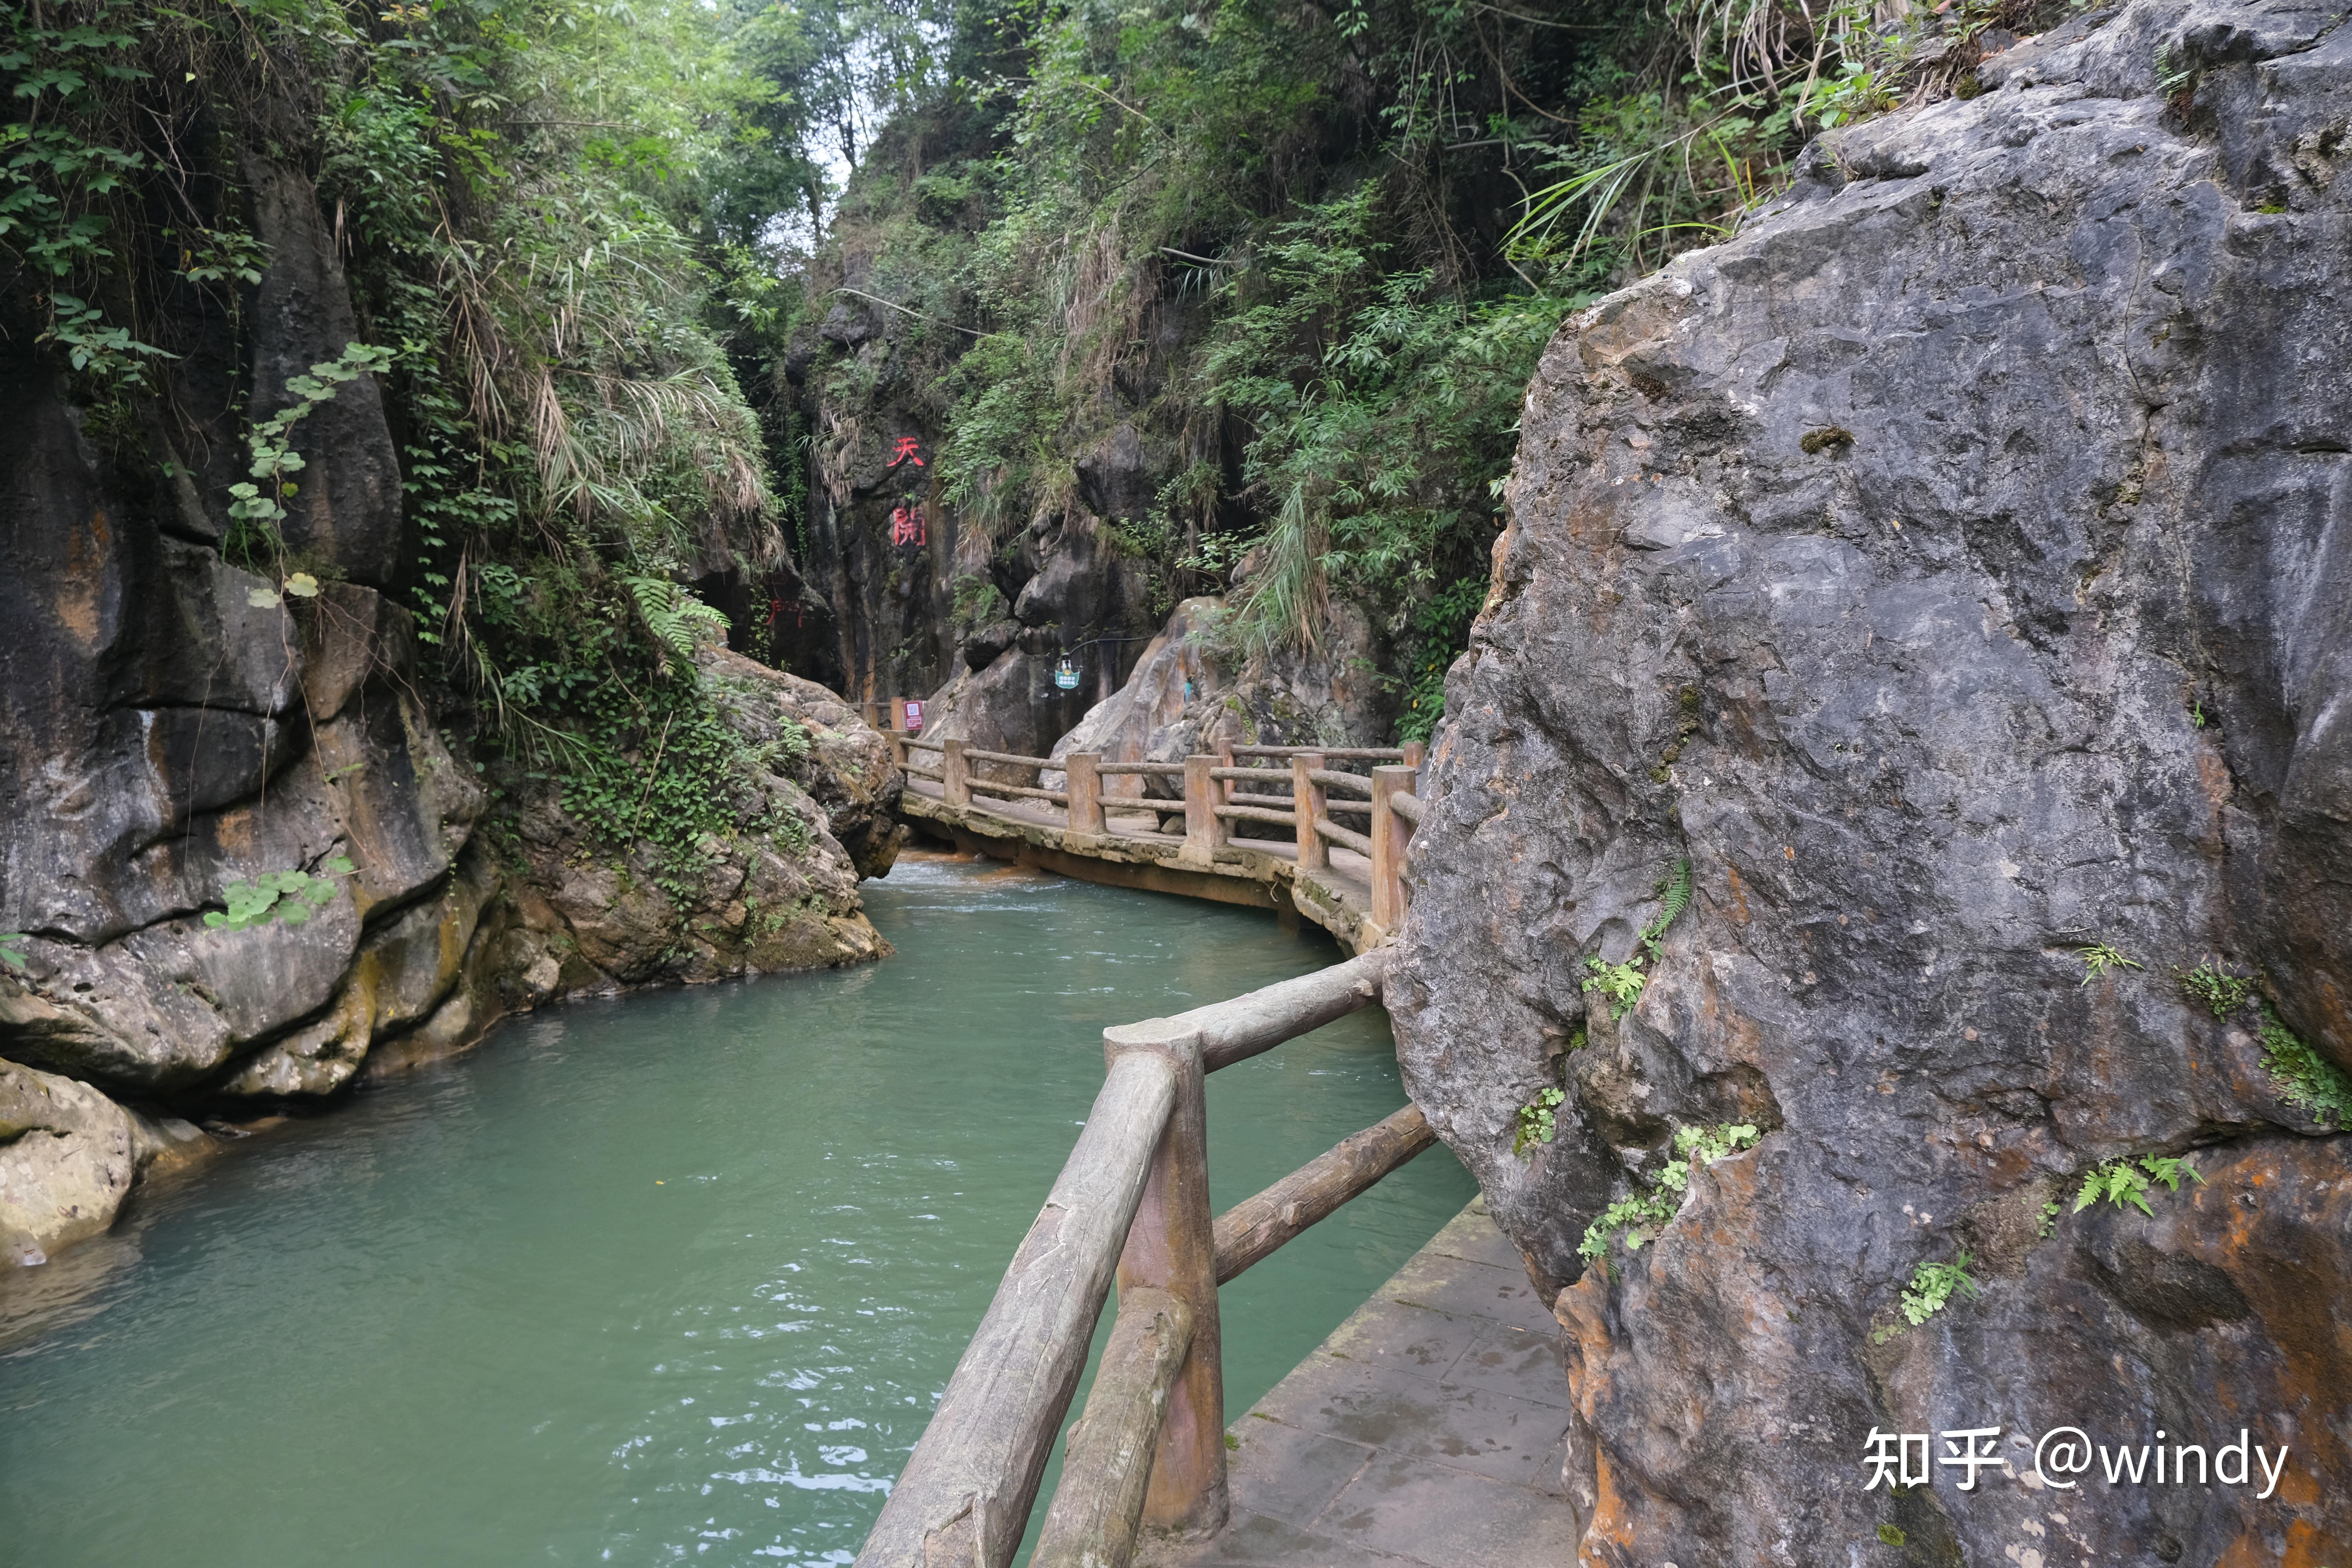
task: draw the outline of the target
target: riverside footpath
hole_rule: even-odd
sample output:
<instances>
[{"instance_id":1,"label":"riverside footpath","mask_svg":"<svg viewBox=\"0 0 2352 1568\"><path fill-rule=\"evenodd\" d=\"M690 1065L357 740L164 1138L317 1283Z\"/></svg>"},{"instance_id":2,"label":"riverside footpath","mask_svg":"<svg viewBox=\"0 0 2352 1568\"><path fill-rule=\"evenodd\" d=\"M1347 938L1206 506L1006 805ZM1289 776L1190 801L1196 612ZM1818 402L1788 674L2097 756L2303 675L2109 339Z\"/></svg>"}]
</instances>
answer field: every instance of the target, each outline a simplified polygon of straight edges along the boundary
<instances>
[{"instance_id":1,"label":"riverside footpath","mask_svg":"<svg viewBox=\"0 0 2352 1568\"><path fill-rule=\"evenodd\" d=\"M1250 747L1160 763L1015 755L893 735L907 784L899 809L918 829L978 854L1102 882L1269 909L1320 924L1358 956L1328 969L1179 1015L1106 1029L1104 1087L856 1560L861 1568L1006 1567L1034 1538L1033 1568L1393 1563L1430 1568L1516 1568L1572 1560L1580 1530L1559 1484L1570 1415L1558 1326L1480 1202L1464 1210L1263 1400L1226 1425L1218 1289L1432 1146L1435 1134L1410 1104L1219 1215L1210 1213L1203 1079L1381 999L1390 941L1408 910L1405 851L1420 816L1419 748L1340 752ZM1114 1321L1083 1412L1065 1424L1115 1283ZM1030 1521L1044 1473L1058 1447L1062 1475L1034 1531ZM1105 795L1106 779L1156 777L1163 793Z\"/></svg>"},{"instance_id":2,"label":"riverside footpath","mask_svg":"<svg viewBox=\"0 0 2352 1568\"><path fill-rule=\"evenodd\" d=\"M1517 1254L1475 1200L1468 1205L1297 1367L1229 1427L1230 1522L1211 1541L1138 1555L1154 1568L1323 1568L1355 1563L1413 1564L1433 1568L1558 1568L1575 1560L1578 1522L1559 1487L1570 1410L1557 1325L1528 1283Z\"/></svg>"}]
</instances>

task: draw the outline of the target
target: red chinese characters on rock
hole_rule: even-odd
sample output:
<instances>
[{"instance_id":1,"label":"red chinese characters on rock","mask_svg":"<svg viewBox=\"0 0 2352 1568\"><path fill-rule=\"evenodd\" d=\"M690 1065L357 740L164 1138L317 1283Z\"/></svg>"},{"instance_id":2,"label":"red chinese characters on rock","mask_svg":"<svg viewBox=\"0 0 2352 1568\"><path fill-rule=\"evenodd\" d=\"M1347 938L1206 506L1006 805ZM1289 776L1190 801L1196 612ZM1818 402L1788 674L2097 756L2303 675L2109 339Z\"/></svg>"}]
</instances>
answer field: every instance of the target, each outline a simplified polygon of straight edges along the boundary
<instances>
[{"instance_id":1,"label":"red chinese characters on rock","mask_svg":"<svg viewBox=\"0 0 2352 1568\"><path fill-rule=\"evenodd\" d=\"M911 461L917 468L925 466L924 460L919 456L919 441L912 437L901 437L897 438L893 456L887 467L895 469L901 462Z\"/></svg>"},{"instance_id":2,"label":"red chinese characters on rock","mask_svg":"<svg viewBox=\"0 0 2352 1568\"><path fill-rule=\"evenodd\" d=\"M902 506L894 510L891 515L891 542L894 546L908 545L921 547L927 544L926 521L921 509Z\"/></svg>"}]
</instances>

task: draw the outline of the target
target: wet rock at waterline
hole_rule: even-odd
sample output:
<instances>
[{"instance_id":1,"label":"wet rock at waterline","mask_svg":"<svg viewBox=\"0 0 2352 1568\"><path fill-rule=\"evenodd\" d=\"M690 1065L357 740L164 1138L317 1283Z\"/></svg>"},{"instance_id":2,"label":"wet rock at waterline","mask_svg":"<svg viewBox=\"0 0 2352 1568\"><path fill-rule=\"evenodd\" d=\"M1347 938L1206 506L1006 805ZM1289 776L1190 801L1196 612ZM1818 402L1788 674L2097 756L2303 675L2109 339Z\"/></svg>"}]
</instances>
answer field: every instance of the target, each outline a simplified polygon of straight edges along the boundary
<instances>
[{"instance_id":1,"label":"wet rock at waterline","mask_svg":"<svg viewBox=\"0 0 2352 1568\"><path fill-rule=\"evenodd\" d=\"M2320 1563L2352 1541L2345 1139L2282 1094L2250 1000L2217 1017L2176 975L2213 960L2263 983L2284 1026L2339 1068L2352 1063L2352 742L2343 697L2352 628L2351 33L2317 7L2186 8L2175 2L2099 11L1986 63L1983 92L1824 137L1801 184L1741 233L1570 320L1532 387L1490 598L1450 685L1429 814L1413 847L1414 907L1389 998L1411 1089L1559 1300L1577 1412L1567 1471L1595 1563L1894 1562L1887 1540L1968 1563L2088 1552L2153 1563ZM2279 1490L2085 1487L2061 1500L2012 1480L1864 1492L1865 1435L1996 1426L2011 1439L2063 1424L2111 1441L2285 1442L2294 1458ZM1651 1244L1588 1269L1579 1246L1610 1203L1654 1190L1681 1127L1752 1124L1761 1142L1694 1174L1681 1215ZM2135 1207L2071 1208L2094 1165L2184 1155L2205 1175ZM1896 1309L1917 1269L1969 1256L1973 1281L1915 1327ZM1685 858L1696 893L1650 959L1636 941ZM1585 983L1639 955L1647 981L1622 1019ZM1513 1154L1519 1109L1560 1088L1556 1138ZM2157 82L2159 54L2194 85Z\"/></svg>"},{"instance_id":2,"label":"wet rock at waterline","mask_svg":"<svg viewBox=\"0 0 2352 1568\"><path fill-rule=\"evenodd\" d=\"M40 1264L58 1247L102 1233L111 1223L138 1173L158 1164L184 1163L210 1142L202 1131L178 1119L152 1120L126 1110L85 1083L0 1059L0 1264Z\"/></svg>"}]
</instances>

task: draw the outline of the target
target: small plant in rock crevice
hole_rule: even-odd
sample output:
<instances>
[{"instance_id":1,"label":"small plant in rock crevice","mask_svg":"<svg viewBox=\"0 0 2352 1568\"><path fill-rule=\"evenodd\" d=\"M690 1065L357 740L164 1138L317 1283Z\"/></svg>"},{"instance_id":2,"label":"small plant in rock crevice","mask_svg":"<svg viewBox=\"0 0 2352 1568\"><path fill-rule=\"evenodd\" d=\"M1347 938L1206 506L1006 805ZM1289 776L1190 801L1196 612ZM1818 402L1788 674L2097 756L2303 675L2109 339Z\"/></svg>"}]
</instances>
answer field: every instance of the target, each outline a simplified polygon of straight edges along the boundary
<instances>
[{"instance_id":1,"label":"small plant in rock crevice","mask_svg":"<svg viewBox=\"0 0 2352 1568\"><path fill-rule=\"evenodd\" d=\"M1614 1202L1587 1227L1578 1253L1588 1263L1605 1260L1612 1243L1622 1237L1627 1252L1634 1251L1656 1236L1678 1212L1687 1193L1690 1173L1756 1144L1762 1134L1753 1124L1727 1124L1715 1127L1687 1126L1676 1130L1672 1142L1679 1158L1664 1164L1649 1190Z\"/></svg>"},{"instance_id":2,"label":"small plant in rock crevice","mask_svg":"<svg viewBox=\"0 0 2352 1568\"><path fill-rule=\"evenodd\" d=\"M1545 1088L1528 1103L1518 1108L1517 1114L1517 1126L1512 1151L1515 1157L1522 1156L1532 1144L1549 1144L1556 1135L1556 1110L1565 1099L1564 1091L1558 1088Z\"/></svg>"},{"instance_id":3,"label":"small plant in rock crevice","mask_svg":"<svg viewBox=\"0 0 2352 1568\"><path fill-rule=\"evenodd\" d=\"M1694 893L1690 861L1683 858L1660 884L1661 911L1637 932L1638 951L1622 963L1612 963L1597 955L1588 955L1583 962L1588 973L1580 987L1587 995L1599 992L1610 1000L1612 1021L1623 1019L1638 1003L1649 978L1643 965L1663 959L1663 933L1689 903Z\"/></svg>"},{"instance_id":4,"label":"small plant in rock crevice","mask_svg":"<svg viewBox=\"0 0 2352 1568\"><path fill-rule=\"evenodd\" d=\"M2260 1034L2264 1054L2264 1063L2285 1102L2307 1110L2323 1128L2332 1123L2338 1131L2352 1129L2352 1078L2285 1027L2274 1011L2265 1003Z\"/></svg>"},{"instance_id":5,"label":"small plant in rock crevice","mask_svg":"<svg viewBox=\"0 0 2352 1568\"><path fill-rule=\"evenodd\" d=\"M328 876L318 876L299 868L262 874L252 879L230 882L224 889L224 910L206 911L203 923L210 928L238 931L276 921L289 926L303 924L332 900L339 888L334 878L352 874L354 863L340 855L324 862Z\"/></svg>"},{"instance_id":6,"label":"small plant in rock crevice","mask_svg":"<svg viewBox=\"0 0 2352 1568\"><path fill-rule=\"evenodd\" d=\"M1646 983L1640 955L1636 954L1623 963L1611 963L1596 955L1587 957L1584 962L1589 973L1581 986L1585 994L1599 992L1610 1001L1612 1020L1621 1020L1637 1005Z\"/></svg>"},{"instance_id":7,"label":"small plant in rock crevice","mask_svg":"<svg viewBox=\"0 0 2352 1568\"><path fill-rule=\"evenodd\" d=\"M2153 1155L2141 1158L2137 1163L2126 1158L2109 1160L2087 1172L2073 1208L2077 1213L2103 1200L2119 1209L2128 1203L2152 1217L2153 1210L2146 1197L2153 1181L2163 1183L2168 1190L2177 1192L2184 1176L2202 1184L2205 1179L2182 1159Z\"/></svg>"},{"instance_id":8,"label":"small plant in rock crevice","mask_svg":"<svg viewBox=\"0 0 2352 1568\"><path fill-rule=\"evenodd\" d=\"M2085 973L2082 984L2086 986L2105 975L2111 969L2119 968L2141 969L2145 966L2130 958L2108 942L2103 940L2076 948L2076 954L2084 966Z\"/></svg>"},{"instance_id":9,"label":"small plant in rock crevice","mask_svg":"<svg viewBox=\"0 0 2352 1568\"><path fill-rule=\"evenodd\" d=\"M29 940L27 933L18 932L0 933L0 963L16 971L22 972L27 968L26 959L22 948Z\"/></svg>"},{"instance_id":10,"label":"small plant in rock crevice","mask_svg":"<svg viewBox=\"0 0 2352 1568\"><path fill-rule=\"evenodd\" d=\"M2216 1018L2227 1018L2252 997L2253 977L2236 974L2216 959L2208 959L2195 969L2176 972L2185 994L2207 1006Z\"/></svg>"},{"instance_id":11,"label":"small plant in rock crevice","mask_svg":"<svg viewBox=\"0 0 2352 1568\"><path fill-rule=\"evenodd\" d=\"M1923 1262L1916 1268L1911 1282L1901 1293L1899 1310L1908 1324L1916 1328L1947 1305L1956 1292L1974 1298L1982 1291L1969 1271L1975 1259L1964 1250L1950 1263ZM1879 1336L1880 1342L1892 1334L1889 1330Z\"/></svg>"}]
</instances>

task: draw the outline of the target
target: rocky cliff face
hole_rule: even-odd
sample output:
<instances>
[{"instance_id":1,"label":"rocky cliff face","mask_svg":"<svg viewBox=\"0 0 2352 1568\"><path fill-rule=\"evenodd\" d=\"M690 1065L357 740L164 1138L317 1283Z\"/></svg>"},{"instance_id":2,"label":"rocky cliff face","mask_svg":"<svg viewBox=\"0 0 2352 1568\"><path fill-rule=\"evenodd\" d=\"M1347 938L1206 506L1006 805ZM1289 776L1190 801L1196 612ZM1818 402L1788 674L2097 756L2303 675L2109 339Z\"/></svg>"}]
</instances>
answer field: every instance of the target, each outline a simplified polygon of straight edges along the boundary
<instances>
[{"instance_id":1,"label":"rocky cliff face","mask_svg":"<svg viewBox=\"0 0 2352 1568\"><path fill-rule=\"evenodd\" d=\"M938 471L939 392L927 382L940 374L913 340L926 331L919 320L875 302L874 260L853 237L827 258L844 280L826 313L801 336L784 366L814 438L803 571L814 600L779 647L794 663L858 698L943 695L990 713L985 729L1011 750L1040 752L1124 680L1152 629L1146 575L1107 533L1106 520L1139 520L1150 506L1153 460L1132 425L1117 425L1073 464L1066 503L1025 521L984 525L946 501ZM1059 654L1076 647L1086 672L1081 688L1064 692L1050 679Z\"/></svg>"},{"instance_id":2,"label":"rocky cliff face","mask_svg":"<svg viewBox=\"0 0 2352 1568\"><path fill-rule=\"evenodd\" d=\"M1570 321L1532 386L1490 598L1450 685L1392 1009L1410 1086L1559 1300L1576 1413L1567 1468L1591 1563L2325 1563L2352 1548L2352 1313L2345 1290L2352 1208L2341 1070L2352 1064L2352 30L2328 7L2142 3L2098 11L1985 62L1981 92L1824 137L1801 184L1742 231ZM2108 1446L2252 1441L2292 1451L2278 1488L2031 1483L2032 1437L2067 1425ZM2011 1472L1865 1490L1867 1435L1994 1427ZM1679 1175L1678 1130L1752 1127L1754 1146ZM2129 1160L2153 1214L2107 1201L2074 1212L2087 1174ZM1517 1110L1559 1088L1558 1135L1514 1152ZM1586 984L1632 959L1645 980L1620 1015ZM1919 1268L1959 1261L1970 1274L1933 1312ZM1676 867L1687 861L1696 895L1650 947ZM2173 1156L2197 1169L2176 1194L2147 1176Z\"/></svg>"},{"instance_id":3,"label":"rocky cliff face","mask_svg":"<svg viewBox=\"0 0 2352 1568\"><path fill-rule=\"evenodd\" d=\"M407 557L394 452L378 388L362 376L296 428L305 462L285 539L325 584L306 601L223 559L224 499L244 442L229 417L171 423L165 407L273 412L289 377L356 339L350 298L308 182L286 168L253 163L253 220L273 259L247 310L256 335L242 356L225 352L200 320L160 399L134 399L139 433L92 439L56 377L22 351L0 361L0 623L10 634L9 679L0 684L0 933L10 933L0 998L0 1255L31 1260L108 1225L139 1166L200 1136L171 1112L338 1090L365 1068L455 1048L502 1013L572 993L858 961L887 951L858 909L857 878L886 871L903 832L889 817L897 783L884 742L824 689L706 647L698 675L743 744L737 816L782 826L709 839L688 882L671 878L651 845L594 846L552 799L520 795L499 812L421 687L411 617L387 594ZM310 919L228 931L205 923L230 884L299 870L333 884ZM211 452L215 473L182 454Z\"/></svg>"}]
</instances>

